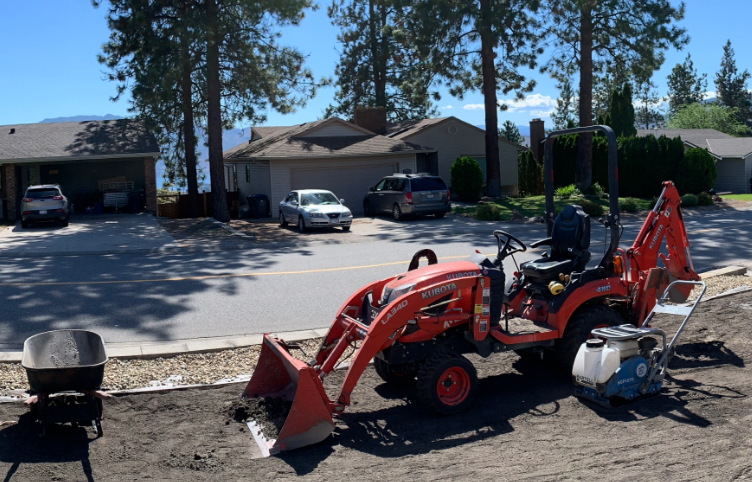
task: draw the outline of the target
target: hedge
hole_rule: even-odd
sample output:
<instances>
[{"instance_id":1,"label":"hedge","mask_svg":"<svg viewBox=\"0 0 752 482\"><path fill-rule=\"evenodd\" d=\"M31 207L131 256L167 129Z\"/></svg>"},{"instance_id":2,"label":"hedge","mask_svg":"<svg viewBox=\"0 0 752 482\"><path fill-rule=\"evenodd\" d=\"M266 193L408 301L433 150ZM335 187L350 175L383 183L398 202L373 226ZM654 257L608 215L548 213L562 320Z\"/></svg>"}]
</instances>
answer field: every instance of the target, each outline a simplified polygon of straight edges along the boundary
<instances>
[{"instance_id":1,"label":"hedge","mask_svg":"<svg viewBox=\"0 0 752 482\"><path fill-rule=\"evenodd\" d=\"M543 188L542 167L535 159L531 150L519 152L518 158L518 185L519 195L522 197L542 194Z\"/></svg>"},{"instance_id":2,"label":"hedge","mask_svg":"<svg viewBox=\"0 0 752 482\"><path fill-rule=\"evenodd\" d=\"M474 202L479 199L483 186L483 178L482 171L478 163L475 159L468 157L461 157L456 159L450 168L451 183L450 183L452 191L456 193L461 201Z\"/></svg>"}]
</instances>

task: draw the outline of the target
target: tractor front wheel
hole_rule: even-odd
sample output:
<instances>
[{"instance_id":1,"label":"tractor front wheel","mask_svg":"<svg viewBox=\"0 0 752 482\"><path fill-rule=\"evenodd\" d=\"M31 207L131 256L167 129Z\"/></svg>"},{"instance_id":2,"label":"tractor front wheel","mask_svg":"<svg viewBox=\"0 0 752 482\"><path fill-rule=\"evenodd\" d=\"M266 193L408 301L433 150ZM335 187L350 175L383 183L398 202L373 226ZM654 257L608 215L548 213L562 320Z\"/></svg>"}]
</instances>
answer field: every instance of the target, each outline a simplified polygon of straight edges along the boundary
<instances>
[{"instance_id":1,"label":"tractor front wheel","mask_svg":"<svg viewBox=\"0 0 752 482\"><path fill-rule=\"evenodd\" d=\"M471 405L477 388L477 373L472 363L462 356L457 354L446 352L441 352L426 360L422 365L417 376L417 395L424 406L441 415L450 415L464 411Z\"/></svg>"},{"instance_id":2,"label":"tractor front wheel","mask_svg":"<svg viewBox=\"0 0 752 482\"><path fill-rule=\"evenodd\" d=\"M581 345L589 339L592 330L597 328L622 325L626 322L615 310L603 305L591 305L579 309L571 316L566 325L563 336L555 343L554 350L560 370L571 375L574 362Z\"/></svg>"},{"instance_id":3,"label":"tractor front wheel","mask_svg":"<svg viewBox=\"0 0 752 482\"><path fill-rule=\"evenodd\" d=\"M390 364L385 361L378 358L374 358L374 368L377 373L387 384L395 386L404 386L413 383L418 372L418 364L412 363Z\"/></svg>"}]
</instances>

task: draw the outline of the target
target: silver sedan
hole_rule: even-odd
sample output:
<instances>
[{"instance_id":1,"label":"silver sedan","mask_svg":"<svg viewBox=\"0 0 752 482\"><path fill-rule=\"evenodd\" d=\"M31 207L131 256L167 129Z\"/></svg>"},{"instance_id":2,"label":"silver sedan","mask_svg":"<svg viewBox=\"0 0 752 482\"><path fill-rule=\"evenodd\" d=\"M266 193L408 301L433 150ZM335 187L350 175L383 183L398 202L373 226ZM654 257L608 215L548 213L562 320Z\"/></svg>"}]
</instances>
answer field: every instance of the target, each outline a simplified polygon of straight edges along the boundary
<instances>
[{"instance_id":1,"label":"silver sedan","mask_svg":"<svg viewBox=\"0 0 752 482\"><path fill-rule=\"evenodd\" d=\"M338 199L332 192L323 190L296 190L289 193L279 205L279 222L281 226L286 226L290 223L296 223L301 233L309 228L326 227L340 227L345 231L349 231L352 223L353 217L351 212L344 204L344 199Z\"/></svg>"}]
</instances>

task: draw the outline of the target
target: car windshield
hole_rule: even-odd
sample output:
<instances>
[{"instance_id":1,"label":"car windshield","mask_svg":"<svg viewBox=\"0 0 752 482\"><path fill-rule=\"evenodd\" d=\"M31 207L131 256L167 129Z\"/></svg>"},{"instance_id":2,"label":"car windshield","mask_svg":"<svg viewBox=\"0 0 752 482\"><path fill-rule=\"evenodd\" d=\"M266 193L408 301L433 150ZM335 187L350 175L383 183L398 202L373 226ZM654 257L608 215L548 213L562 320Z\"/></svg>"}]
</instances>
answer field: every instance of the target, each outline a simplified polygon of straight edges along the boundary
<instances>
[{"instance_id":1,"label":"car windshield","mask_svg":"<svg viewBox=\"0 0 752 482\"><path fill-rule=\"evenodd\" d=\"M338 199L332 193L328 192L318 192L314 193L303 193L301 199L302 199L301 204L303 206L320 205L325 205L340 204Z\"/></svg>"},{"instance_id":2,"label":"car windshield","mask_svg":"<svg viewBox=\"0 0 752 482\"><path fill-rule=\"evenodd\" d=\"M414 178L410 180L411 185L411 189L413 192L428 191L441 191L447 189L446 185L441 178L429 177L422 178Z\"/></svg>"},{"instance_id":3,"label":"car windshield","mask_svg":"<svg viewBox=\"0 0 752 482\"><path fill-rule=\"evenodd\" d=\"M46 199L54 197L59 195L58 191L54 189L29 189L26 194L26 198L37 199Z\"/></svg>"}]
</instances>

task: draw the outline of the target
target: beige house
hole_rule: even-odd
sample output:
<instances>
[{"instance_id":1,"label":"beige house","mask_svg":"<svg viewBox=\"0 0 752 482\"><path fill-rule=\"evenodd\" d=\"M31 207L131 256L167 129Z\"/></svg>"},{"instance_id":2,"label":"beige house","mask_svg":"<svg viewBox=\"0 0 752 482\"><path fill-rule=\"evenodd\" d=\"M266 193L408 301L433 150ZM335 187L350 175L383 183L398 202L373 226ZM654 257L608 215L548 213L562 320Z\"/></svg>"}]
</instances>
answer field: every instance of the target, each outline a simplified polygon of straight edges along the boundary
<instances>
[{"instance_id":1,"label":"beige house","mask_svg":"<svg viewBox=\"0 0 752 482\"><path fill-rule=\"evenodd\" d=\"M657 137L664 136L671 138L680 137L687 148L698 147L706 149L716 160L716 169L717 175L714 187L715 192L749 193L752 181L752 138L737 138L713 129L663 129L649 130L639 129L637 136L653 135Z\"/></svg>"},{"instance_id":2,"label":"beige house","mask_svg":"<svg viewBox=\"0 0 752 482\"><path fill-rule=\"evenodd\" d=\"M436 173L450 183L450 166L458 157L467 156L478 160L485 177L485 132L454 117L424 120L391 125L386 124L386 112L382 109L357 109L352 124L337 117L293 126L252 127L250 141L223 152L227 187L229 191L239 191L242 204L250 194L265 194L270 200L272 217L278 216L278 203L293 189L327 189L342 198L355 215L363 215L362 202L370 186L374 186L383 176L407 171ZM527 148L504 140L499 140L502 191L511 195L517 193L517 153Z\"/></svg>"},{"instance_id":3,"label":"beige house","mask_svg":"<svg viewBox=\"0 0 752 482\"><path fill-rule=\"evenodd\" d=\"M470 157L478 161L485 178L486 165L485 150L485 131L452 116L442 118L426 119L418 121L410 121L388 125L386 137L432 147L437 151L436 156L425 156L425 164L417 166L419 172L430 172L438 175L450 183L450 167L458 157ZM499 138L500 177L502 193L517 195L517 158L519 152L528 148Z\"/></svg>"},{"instance_id":4,"label":"beige house","mask_svg":"<svg viewBox=\"0 0 752 482\"><path fill-rule=\"evenodd\" d=\"M325 189L333 192L340 198L345 199L345 203L355 215L363 215L363 200L370 186L375 185L382 177L407 170L417 172L416 157L435 153L434 149L380 135L358 125L336 118L331 118L294 126L280 127L253 127L251 133L251 140L224 152L224 161L226 172L240 194L241 203L250 194L265 194L270 199L272 217L278 216L278 203L291 191L297 189Z\"/></svg>"}]
</instances>

